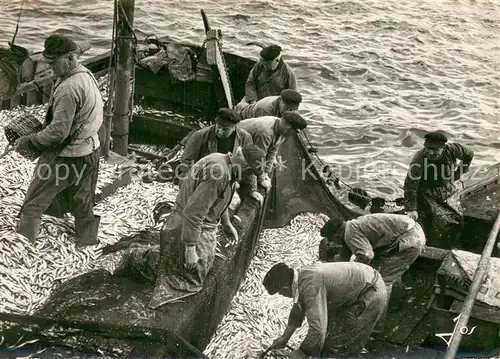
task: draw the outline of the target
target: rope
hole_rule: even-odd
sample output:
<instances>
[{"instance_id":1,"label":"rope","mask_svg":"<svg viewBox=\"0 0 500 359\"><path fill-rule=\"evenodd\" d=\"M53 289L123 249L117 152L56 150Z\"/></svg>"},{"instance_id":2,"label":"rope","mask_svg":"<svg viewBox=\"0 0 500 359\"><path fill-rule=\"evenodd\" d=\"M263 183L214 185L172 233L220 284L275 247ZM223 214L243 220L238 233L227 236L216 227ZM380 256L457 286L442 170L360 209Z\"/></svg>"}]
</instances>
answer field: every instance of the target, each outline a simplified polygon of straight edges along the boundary
<instances>
[{"instance_id":1,"label":"rope","mask_svg":"<svg viewBox=\"0 0 500 359\"><path fill-rule=\"evenodd\" d=\"M19 29L19 25L22 12L24 1L25 0L23 0L21 4L20 10L19 13L17 22L16 27L11 43L14 44L15 40L16 37Z\"/></svg>"},{"instance_id":2,"label":"rope","mask_svg":"<svg viewBox=\"0 0 500 359\"><path fill-rule=\"evenodd\" d=\"M359 196L362 197L368 201L372 202L374 198L359 193L358 189L351 186L343 181L337 176L328 170L331 166L325 164L317 154L317 149L313 147L313 146L306 132L307 131L302 131L303 134L308 144L309 148L308 152L314 155L323 168L323 173L328 171L330 175L327 177L334 176L334 184L337 189L340 189L339 183L340 183L354 192ZM384 199L384 203L394 203L400 207L401 199L390 200Z\"/></svg>"}]
</instances>

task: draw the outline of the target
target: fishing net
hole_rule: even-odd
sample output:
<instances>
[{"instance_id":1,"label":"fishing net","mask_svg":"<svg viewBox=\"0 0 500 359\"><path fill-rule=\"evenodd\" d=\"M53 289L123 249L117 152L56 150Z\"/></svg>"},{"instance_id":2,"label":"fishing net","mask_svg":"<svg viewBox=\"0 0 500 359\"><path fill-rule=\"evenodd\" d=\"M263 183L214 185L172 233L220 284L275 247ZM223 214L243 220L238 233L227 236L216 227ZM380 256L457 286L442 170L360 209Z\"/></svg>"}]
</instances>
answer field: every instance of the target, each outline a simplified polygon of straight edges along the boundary
<instances>
[{"instance_id":1,"label":"fishing net","mask_svg":"<svg viewBox=\"0 0 500 359\"><path fill-rule=\"evenodd\" d=\"M313 163L303 143L298 136L290 136L281 144L279 152L281 157L275 167L270 202L266 216L265 228L279 228L289 223L297 214L308 212L325 214L332 218L341 218L347 220L359 216L357 212L349 208L337 198L324 183L325 178Z\"/></svg>"},{"instance_id":2,"label":"fishing net","mask_svg":"<svg viewBox=\"0 0 500 359\"><path fill-rule=\"evenodd\" d=\"M219 253L200 293L185 299L182 303L169 304L154 310L148 308L156 278L156 266L159 256L159 229L154 229L140 232L103 249L104 255L120 252L123 256L117 268L112 274L104 270L95 270L67 281L55 288L46 303L33 315L51 321L53 328L69 321L76 324L68 330L60 330L55 337L46 337L45 328L19 324L0 334L17 340L28 332L33 339L45 339L44 343L64 345L78 351L98 348L108 354L117 348L126 355L140 354L150 358L168 357L173 355L179 357L201 357L201 352L209 342L217 327L225 314L253 256L263 219L257 203L251 201L241 206L238 213L241 223L239 230L240 240L236 243L229 243L222 235L219 241ZM88 322L92 329L77 332L71 335L73 329L78 327ZM135 333L131 340L125 333ZM138 332L138 328L146 328Z\"/></svg>"},{"instance_id":3,"label":"fishing net","mask_svg":"<svg viewBox=\"0 0 500 359\"><path fill-rule=\"evenodd\" d=\"M53 319L45 317L2 314L2 320L0 328L2 332L2 346L6 352L20 353L24 352L24 357L29 353L42 357L39 353L52 354L49 358L59 357L74 358L94 358L98 357L129 358L168 358L191 357L203 358L202 353L181 338L170 332L158 328L122 326L118 325L79 320ZM96 280L106 281L107 274L103 272L85 276L88 285L103 284Z\"/></svg>"}]
</instances>

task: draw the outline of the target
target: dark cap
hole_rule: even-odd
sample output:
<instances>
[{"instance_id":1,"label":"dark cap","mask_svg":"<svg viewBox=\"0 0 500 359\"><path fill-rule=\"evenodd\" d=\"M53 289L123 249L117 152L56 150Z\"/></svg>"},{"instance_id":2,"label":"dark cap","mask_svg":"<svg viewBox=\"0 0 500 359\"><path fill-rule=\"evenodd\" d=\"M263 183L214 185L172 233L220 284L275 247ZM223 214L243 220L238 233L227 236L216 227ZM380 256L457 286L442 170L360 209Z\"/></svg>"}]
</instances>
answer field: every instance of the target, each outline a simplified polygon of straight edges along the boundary
<instances>
[{"instance_id":1,"label":"dark cap","mask_svg":"<svg viewBox=\"0 0 500 359\"><path fill-rule=\"evenodd\" d=\"M218 117L220 120L236 124L240 122L240 118L237 113L233 110L228 108L221 108L217 111L216 118L216 122Z\"/></svg>"},{"instance_id":2,"label":"dark cap","mask_svg":"<svg viewBox=\"0 0 500 359\"><path fill-rule=\"evenodd\" d=\"M280 55L281 51L282 50L280 46L276 45L271 45L262 49L260 53L260 56L265 60L271 61Z\"/></svg>"},{"instance_id":3,"label":"dark cap","mask_svg":"<svg viewBox=\"0 0 500 359\"><path fill-rule=\"evenodd\" d=\"M339 218L332 218L327 221L321 229L320 232L321 236L327 238L331 238L336 237L338 233L341 229L345 222Z\"/></svg>"},{"instance_id":4,"label":"dark cap","mask_svg":"<svg viewBox=\"0 0 500 359\"><path fill-rule=\"evenodd\" d=\"M259 175L263 172L266 159L266 153L262 149L252 143L251 145L247 145L242 147L242 153L247 163L251 168L255 175Z\"/></svg>"},{"instance_id":5,"label":"dark cap","mask_svg":"<svg viewBox=\"0 0 500 359\"><path fill-rule=\"evenodd\" d=\"M74 41L67 37L62 35L51 35L46 39L44 43L44 47L43 56L46 61L52 61L58 58L63 55L70 53L70 52L78 50L78 45Z\"/></svg>"},{"instance_id":6,"label":"dark cap","mask_svg":"<svg viewBox=\"0 0 500 359\"><path fill-rule=\"evenodd\" d=\"M299 131L302 130L307 127L307 123L305 119L297 113L292 111L285 111L283 114L283 118L292 125L292 127Z\"/></svg>"},{"instance_id":7,"label":"dark cap","mask_svg":"<svg viewBox=\"0 0 500 359\"><path fill-rule=\"evenodd\" d=\"M302 96L296 91L292 89L285 89L281 91L280 95L283 100L285 103L294 104L300 104L302 100Z\"/></svg>"},{"instance_id":8,"label":"dark cap","mask_svg":"<svg viewBox=\"0 0 500 359\"><path fill-rule=\"evenodd\" d=\"M275 265L268 271L263 280L263 284L266 289L270 295L273 295L280 291L283 286L289 285L289 281L292 276L292 269L288 267L285 263L279 263Z\"/></svg>"},{"instance_id":9,"label":"dark cap","mask_svg":"<svg viewBox=\"0 0 500 359\"><path fill-rule=\"evenodd\" d=\"M429 133L425 135L425 141L424 146L426 147L430 147L439 148L444 147L445 144L448 140L446 136L439 132L435 131Z\"/></svg>"}]
</instances>

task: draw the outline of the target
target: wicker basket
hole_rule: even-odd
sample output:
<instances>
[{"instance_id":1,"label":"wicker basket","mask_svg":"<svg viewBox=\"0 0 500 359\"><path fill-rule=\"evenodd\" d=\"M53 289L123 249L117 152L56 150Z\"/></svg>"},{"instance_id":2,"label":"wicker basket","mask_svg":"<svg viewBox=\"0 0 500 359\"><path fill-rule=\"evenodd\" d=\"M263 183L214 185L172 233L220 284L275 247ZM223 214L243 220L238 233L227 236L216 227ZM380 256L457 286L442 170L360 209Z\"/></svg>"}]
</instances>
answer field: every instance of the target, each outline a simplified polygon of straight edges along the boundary
<instances>
[{"instance_id":1,"label":"wicker basket","mask_svg":"<svg viewBox=\"0 0 500 359\"><path fill-rule=\"evenodd\" d=\"M19 119L18 118L14 119L4 128L5 136L11 146L13 146L16 140L23 136L30 135L38 132L42 130L43 126L41 122L35 117L31 115L28 115ZM33 159L38 157L39 153L24 152L20 154L29 159Z\"/></svg>"}]
</instances>

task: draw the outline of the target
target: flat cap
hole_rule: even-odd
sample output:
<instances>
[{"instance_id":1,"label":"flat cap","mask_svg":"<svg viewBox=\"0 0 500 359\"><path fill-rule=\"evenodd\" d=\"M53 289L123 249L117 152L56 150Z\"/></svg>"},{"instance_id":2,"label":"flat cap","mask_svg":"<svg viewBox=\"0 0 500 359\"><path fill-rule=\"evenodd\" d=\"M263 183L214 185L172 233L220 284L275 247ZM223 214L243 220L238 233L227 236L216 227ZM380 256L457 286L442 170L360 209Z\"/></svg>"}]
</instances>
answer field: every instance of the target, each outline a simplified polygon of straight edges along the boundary
<instances>
[{"instance_id":1,"label":"flat cap","mask_svg":"<svg viewBox=\"0 0 500 359\"><path fill-rule=\"evenodd\" d=\"M292 111L285 111L283 114L283 118L292 125L292 127L300 131L307 127L307 123L305 119L297 113Z\"/></svg>"},{"instance_id":2,"label":"flat cap","mask_svg":"<svg viewBox=\"0 0 500 359\"><path fill-rule=\"evenodd\" d=\"M221 108L217 111L216 118L218 117L222 120L236 124L240 122L240 118L237 113L233 110L228 108Z\"/></svg>"},{"instance_id":3,"label":"flat cap","mask_svg":"<svg viewBox=\"0 0 500 359\"><path fill-rule=\"evenodd\" d=\"M285 89L281 91L280 95L284 102L294 104L300 104L302 100L302 96L296 91L292 89Z\"/></svg>"},{"instance_id":4,"label":"flat cap","mask_svg":"<svg viewBox=\"0 0 500 359\"><path fill-rule=\"evenodd\" d=\"M428 133L423 137L425 137L425 141L424 145L432 145L442 147L448 140L446 136L443 133L435 131L433 132Z\"/></svg>"},{"instance_id":5,"label":"flat cap","mask_svg":"<svg viewBox=\"0 0 500 359\"><path fill-rule=\"evenodd\" d=\"M263 284L266 289L270 295L276 294L283 286L287 284L287 279L290 278L292 270L284 263L278 263L271 268L266 274L263 280Z\"/></svg>"},{"instance_id":6,"label":"flat cap","mask_svg":"<svg viewBox=\"0 0 500 359\"><path fill-rule=\"evenodd\" d=\"M264 60L268 60L269 61L274 59L279 56L282 50L280 46L276 45L271 45L266 47L261 50L260 55Z\"/></svg>"},{"instance_id":7,"label":"flat cap","mask_svg":"<svg viewBox=\"0 0 500 359\"><path fill-rule=\"evenodd\" d=\"M259 175L263 172L266 159L266 153L260 148L254 144L250 144L242 147L242 153L247 163L251 168L254 174Z\"/></svg>"},{"instance_id":8,"label":"flat cap","mask_svg":"<svg viewBox=\"0 0 500 359\"><path fill-rule=\"evenodd\" d=\"M52 35L47 38L44 43L44 50L42 54L45 60L49 61L53 61L61 56L74 51L78 50L78 45L74 41L67 37L63 35L59 35L55 34L57 35Z\"/></svg>"}]
</instances>

